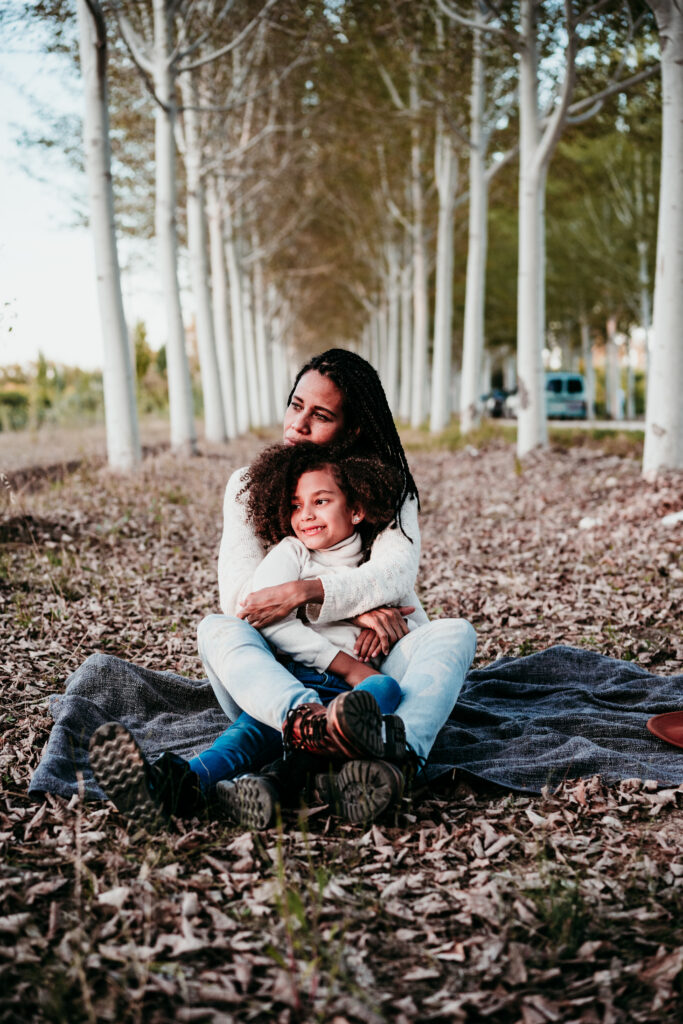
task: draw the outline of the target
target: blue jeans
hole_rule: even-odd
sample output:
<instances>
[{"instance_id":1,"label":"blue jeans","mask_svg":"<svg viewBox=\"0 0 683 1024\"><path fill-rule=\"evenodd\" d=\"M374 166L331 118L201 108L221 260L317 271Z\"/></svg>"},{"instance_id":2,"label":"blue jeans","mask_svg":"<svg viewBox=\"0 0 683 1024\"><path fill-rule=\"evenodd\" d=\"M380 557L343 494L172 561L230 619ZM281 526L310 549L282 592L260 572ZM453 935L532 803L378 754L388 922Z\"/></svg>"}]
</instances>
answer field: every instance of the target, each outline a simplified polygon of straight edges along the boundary
<instances>
[{"instance_id":1,"label":"blue jeans","mask_svg":"<svg viewBox=\"0 0 683 1024\"><path fill-rule=\"evenodd\" d=\"M255 770L279 757L282 752L282 735L280 731L272 728L243 711L233 724L220 735L209 748L189 761L189 766L198 776L203 790L208 793L220 780L232 778L247 770ZM292 661L288 667L292 674L316 690L321 701L326 705L342 692L348 692L351 688L342 678L331 673L321 673ZM383 715L392 713L402 698L398 684L393 678L383 675L372 675L358 685L356 689L369 691L374 697Z\"/></svg>"},{"instance_id":2,"label":"blue jeans","mask_svg":"<svg viewBox=\"0 0 683 1024\"><path fill-rule=\"evenodd\" d=\"M398 681L402 698L396 710L405 724L407 740L419 758L427 758L439 730L447 719L455 703L476 650L476 634L470 623L463 619L440 619L420 626L398 641L380 665L380 671ZM226 713L234 720L243 711L279 732L290 709L308 701L322 702L321 696L313 686L297 678L276 660L268 643L248 622L231 616L209 615L198 626L199 653L217 698Z\"/></svg>"}]
</instances>

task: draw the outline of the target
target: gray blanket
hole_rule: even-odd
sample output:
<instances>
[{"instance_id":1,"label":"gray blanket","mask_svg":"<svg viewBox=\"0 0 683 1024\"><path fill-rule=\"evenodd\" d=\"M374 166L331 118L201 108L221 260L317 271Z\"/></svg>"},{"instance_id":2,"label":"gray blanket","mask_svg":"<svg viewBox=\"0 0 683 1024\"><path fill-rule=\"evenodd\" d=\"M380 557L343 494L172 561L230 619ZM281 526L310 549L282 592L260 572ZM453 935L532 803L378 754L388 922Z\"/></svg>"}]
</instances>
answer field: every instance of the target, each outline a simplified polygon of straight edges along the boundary
<instances>
[{"instance_id":1,"label":"gray blanket","mask_svg":"<svg viewBox=\"0 0 683 1024\"><path fill-rule=\"evenodd\" d=\"M430 780L453 768L508 789L536 793L545 786L556 787L565 779L601 775L608 783L634 777L669 784L683 784L683 752L656 739L644 727L648 716L683 709L683 676L657 677L636 665L575 648L557 646L526 657L501 659L489 666L470 672L451 717L438 736L425 772ZM50 792L69 797L78 789L77 774L81 774L88 798L103 798L87 765L88 738L99 724L116 718L130 729L150 759L169 749L188 757L206 748L229 724L206 680L194 681L169 672L153 672L113 657L99 654L89 657L68 680L64 694L51 697L51 709L55 723L42 758L29 787L32 794Z\"/></svg>"}]
</instances>

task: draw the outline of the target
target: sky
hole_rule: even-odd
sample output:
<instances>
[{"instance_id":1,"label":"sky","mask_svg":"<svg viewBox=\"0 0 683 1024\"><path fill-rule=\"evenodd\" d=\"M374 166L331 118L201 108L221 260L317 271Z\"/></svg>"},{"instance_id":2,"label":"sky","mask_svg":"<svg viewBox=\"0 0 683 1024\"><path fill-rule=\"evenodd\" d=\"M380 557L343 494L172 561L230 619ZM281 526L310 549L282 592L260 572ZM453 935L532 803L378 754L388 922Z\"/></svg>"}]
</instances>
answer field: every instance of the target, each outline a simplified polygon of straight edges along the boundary
<instances>
[{"instance_id":1,"label":"sky","mask_svg":"<svg viewBox=\"0 0 683 1024\"><path fill-rule=\"evenodd\" d=\"M22 147L16 142L22 128L41 129L35 103L49 103L59 113L80 113L82 101L78 76L65 65L64 60L41 53L39 35L33 27L14 39L2 28L0 38L0 365L32 363L41 351L51 361L93 369L102 366L102 341L98 314L92 241L86 227L78 226L77 197L85 194L85 176L70 168L59 153ZM152 266L146 271L137 264L135 274L125 273L122 280L128 328L141 318L147 324L149 341L154 349L163 344L163 312ZM124 248L119 256L124 263L128 255Z\"/></svg>"}]
</instances>

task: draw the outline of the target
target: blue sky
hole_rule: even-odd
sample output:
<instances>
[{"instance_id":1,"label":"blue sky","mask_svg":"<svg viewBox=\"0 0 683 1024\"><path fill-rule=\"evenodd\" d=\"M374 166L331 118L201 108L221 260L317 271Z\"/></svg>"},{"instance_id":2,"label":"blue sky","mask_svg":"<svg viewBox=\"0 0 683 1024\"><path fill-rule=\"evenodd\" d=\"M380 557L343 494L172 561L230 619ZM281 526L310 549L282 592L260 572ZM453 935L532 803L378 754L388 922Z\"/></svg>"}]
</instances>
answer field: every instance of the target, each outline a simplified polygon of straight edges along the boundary
<instances>
[{"instance_id":1,"label":"blue sky","mask_svg":"<svg viewBox=\"0 0 683 1024\"><path fill-rule=\"evenodd\" d=\"M41 350L49 360L90 368L102 366L102 346L96 297L92 245L88 229L77 225L76 197L85 193L85 180L59 153L23 149L16 141L22 127L40 127L35 101L49 104L59 113L81 112L80 83L76 73L71 73L63 60L40 53L38 32L31 26L15 37L5 31L0 46L0 365L31 362ZM146 321L153 348L163 344L161 309L153 271L141 271L138 262L134 279L124 274L124 299L129 327L139 318Z\"/></svg>"}]
</instances>

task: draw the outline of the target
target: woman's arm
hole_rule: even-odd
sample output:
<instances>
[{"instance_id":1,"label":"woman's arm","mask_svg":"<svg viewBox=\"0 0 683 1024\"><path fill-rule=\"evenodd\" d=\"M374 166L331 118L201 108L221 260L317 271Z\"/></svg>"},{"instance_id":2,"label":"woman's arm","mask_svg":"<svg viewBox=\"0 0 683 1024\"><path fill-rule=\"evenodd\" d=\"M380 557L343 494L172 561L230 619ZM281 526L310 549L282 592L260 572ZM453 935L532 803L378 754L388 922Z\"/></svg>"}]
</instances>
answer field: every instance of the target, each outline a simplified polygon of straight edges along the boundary
<instances>
[{"instance_id":1,"label":"woman's arm","mask_svg":"<svg viewBox=\"0 0 683 1024\"><path fill-rule=\"evenodd\" d=\"M321 605L313 604L306 608L308 618L321 624L354 617L371 609L405 604L407 596L414 592L420 557L420 537L417 516L417 500L409 497L404 503L401 512L401 520L406 536L400 528L384 530L375 540L369 561L356 568L344 567L323 579L324 598ZM427 618L418 604L420 617Z\"/></svg>"},{"instance_id":2,"label":"woman's arm","mask_svg":"<svg viewBox=\"0 0 683 1024\"><path fill-rule=\"evenodd\" d=\"M220 606L225 615L235 615L240 602L252 589L253 574L264 557L264 548L247 519L243 499L238 499L237 495L243 486L246 467L232 473L226 487L223 505L223 530L218 559L218 577Z\"/></svg>"}]
</instances>

